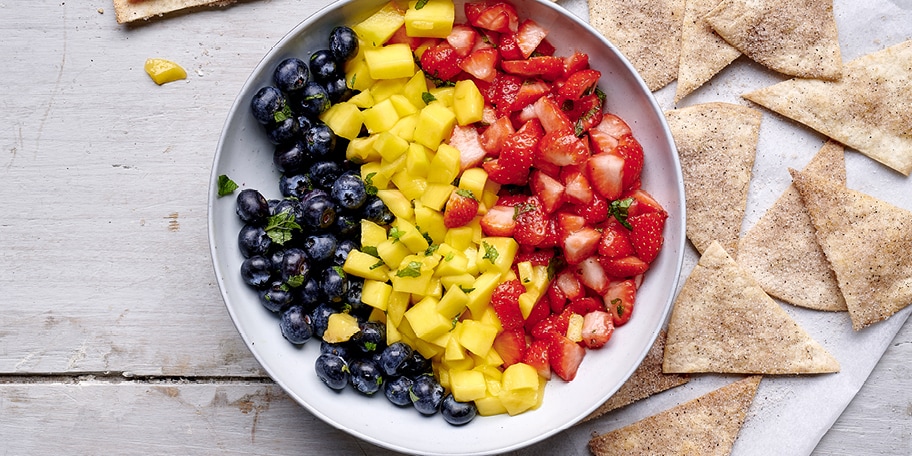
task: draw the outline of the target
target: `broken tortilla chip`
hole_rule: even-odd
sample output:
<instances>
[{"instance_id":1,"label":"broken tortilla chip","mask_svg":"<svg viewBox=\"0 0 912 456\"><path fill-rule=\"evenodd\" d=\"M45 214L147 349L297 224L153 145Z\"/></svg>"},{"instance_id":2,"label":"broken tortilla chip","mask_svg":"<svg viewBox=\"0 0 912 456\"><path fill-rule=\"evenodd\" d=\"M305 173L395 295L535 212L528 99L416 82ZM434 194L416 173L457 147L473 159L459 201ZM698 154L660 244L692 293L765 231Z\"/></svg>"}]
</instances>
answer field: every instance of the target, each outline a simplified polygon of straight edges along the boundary
<instances>
[{"instance_id":1,"label":"broken tortilla chip","mask_svg":"<svg viewBox=\"0 0 912 456\"><path fill-rule=\"evenodd\" d=\"M666 374L662 372L662 364L666 334L664 329L656 339L643 361L621 388L596 410L581 421L588 421L609 412L671 388L685 384L689 381L689 375L683 374Z\"/></svg>"},{"instance_id":2,"label":"broken tortilla chip","mask_svg":"<svg viewBox=\"0 0 912 456\"><path fill-rule=\"evenodd\" d=\"M912 171L912 99L912 40L910 40L859 58L847 63L842 79L838 82L798 79L789 80L742 95L746 99L799 122L906 175Z\"/></svg>"},{"instance_id":3,"label":"broken tortilla chip","mask_svg":"<svg viewBox=\"0 0 912 456\"><path fill-rule=\"evenodd\" d=\"M838 285L835 275L818 243L814 226L794 185L790 186L740 240L737 255L737 263L754 277L763 289L771 296L797 306L823 311L846 311L847 307ZM806 172L813 173L844 185L846 181L846 171L843 146L831 140L824 145L805 168Z\"/></svg>"},{"instance_id":4,"label":"broken tortilla chip","mask_svg":"<svg viewBox=\"0 0 912 456\"><path fill-rule=\"evenodd\" d=\"M718 240L726 250L732 252L736 250L746 206L762 115L760 111L743 106L725 103L713 102L667 111L666 117L678 150L684 180L686 212L686 235L701 254L712 241Z\"/></svg>"},{"instance_id":5,"label":"broken tortilla chip","mask_svg":"<svg viewBox=\"0 0 912 456\"><path fill-rule=\"evenodd\" d=\"M686 0L685 10L681 36L681 47L677 78L677 83L674 101L676 103L711 79L716 74L742 54L719 36L705 20L704 16L718 4L720 0Z\"/></svg>"},{"instance_id":6,"label":"broken tortilla chip","mask_svg":"<svg viewBox=\"0 0 912 456\"><path fill-rule=\"evenodd\" d=\"M195 7L210 6L226 6L235 2L237 0L142 0L138 1L134 0L113 0L116 19L118 23L126 23L134 21L147 19L169 13Z\"/></svg>"},{"instance_id":7,"label":"broken tortilla chip","mask_svg":"<svg viewBox=\"0 0 912 456\"><path fill-rule=\"evenodd\" d=\"M765 293L751 276L737 265L718 242L713 242L702 256L686 281L675 301L669 323L663 367L665 373L695 373L700 372L762 374L803 374L837 372L840 366L834 357L813 339L770 297Z\"/></svg>"},{"instance_id":8,"label":"broken tortilla chip","mask_svg":"<svg viewBox=\"0 0 912 456\"><path fill-rule=\"evenodd\" d=\"M590 24L613 44L624 54L639 73L650 90L655 91L664 87L676 78L681 44L680 40L685 0L588 0Z\"/></svg>"},{"instance_id":9,"label":"broken tortilla chip","mask_svg":"<svg viewBox=\"0 0 912 456\"><path fill-rule=\"evenodd\" d=\"M729 455L746 418L762 377L750 376L710 392L702 396L619 429L592 438L589 443L590 452L597 456L623 455L627 456L668 454L681 455Z\"/></svg>"},{"instance_id":10,"label":"broken tortilla chip","mask_svg":"<svg viewBox=\"0 0 912 456\"><path fill-rule=\"evenodd\" d=\"M833 80L839 79L842 74L842 62L832 0L724 0L704 18L715 31L733 46L753 60L775 71L792 76Z\"/></svg>"},{"instance_id":11,"label":"broken tortilla chip","mask_svg":"<svg viewBox=\"0 0 912 456\"><path fill-rule=\"evenodd\" d=\"M809 173L790 170L795 184L815 226L818 241L835 273L852 321L853 329L858 330L889 317L912 303L912 212Z\"/></svg>"}]
</instances>

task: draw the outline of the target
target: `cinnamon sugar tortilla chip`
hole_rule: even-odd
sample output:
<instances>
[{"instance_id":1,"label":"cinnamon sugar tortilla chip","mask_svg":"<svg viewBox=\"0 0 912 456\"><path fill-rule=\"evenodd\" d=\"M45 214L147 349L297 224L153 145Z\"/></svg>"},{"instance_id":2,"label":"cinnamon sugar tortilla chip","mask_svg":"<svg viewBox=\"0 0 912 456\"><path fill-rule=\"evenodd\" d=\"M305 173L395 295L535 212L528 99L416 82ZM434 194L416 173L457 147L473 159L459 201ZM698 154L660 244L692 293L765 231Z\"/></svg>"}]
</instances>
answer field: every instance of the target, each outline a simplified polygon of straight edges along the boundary
<instances>
[{"instance_id":1,"label":"cinnamon sugar tortilla chip","mask_svg":"<svg viewBox=\"0 0 912 456\"><path fill-rule=\"evenodd\" d=\"M712 241L718 240L727 251L735 252L741 229L756 150L762 114L759 110L732 104L715 102L696 105L666 112L666 117L678 150L684 179L686 210L686 235L701 253Z\"/></svg>"},{"instance_id":2,"label":"cinnamon sugar tortilla chip","mask_svg":"<svg viewBox=\"0 0 912 456\"><path fill-rule=\"evenodd\" d=\"M623 455L627 456L648 455L691 455L696 456L729 455L752 403L761 380L761 376L751 376L722 387L697 398L624 427L592 438L589 443L590 452L597 456Z\"/></svg>"},{"instance_id":3,"label":"cinnamon sugar tortilla chip","mask_svg":"<svg viewBox=\"0 0 912 456\"><path fill-rule=\"evenodd\" d=\"M912 303L912 212L809 173L790 170L795 184L815 226L818 241L837 277L840 289L845 298L854 329L858 330L871 324L885 319Z\"/></svg>"},{"instance_id":4,"label":"cinnamon sugar tortilla chip","mask_svg":"<svg viewBox=\"0 0 912 456\"><path fill-rule=\"evenodd\" d=\"M832 0L724 0L704 18L718 34L740 51L755 61L783 74L800 77L833 80L839 79L842 73L842 62Z\"/></svg>"},{"instance_id":5,"label":"cinnamon sugar tortilla chip","mask_svg":"<svg viewBox=\"0 0 912 456\"><path fill-rule=\"evenodd\" d=\"M616 46L630 61L651 91L661 89L674 80L677 75L677 68L681 44L680 40L685 0L588 0L590 24Z\"/></svg>"},{"instance_id":6,"label":"cinnamon sugar tortilla chip","mask_svg":"<svg viewBox=\"0 0 912 456\"><path fill-rule=\"evenodd\" d=\"M837 372L840 366L834 357L810 336L770 297L766 294L749 274L742 270L717 242L713 242L702 256L683 286L675 302L669 322L663 368L666 373L690 373L703 372L759 374L803 374Z\"/></svg>"},{"instance_id":7,"label":"cinnamon sugar tortilla chip","mask_svg":"<svg viewBox=\"0 0 912 456\"><path fill-rule=\"evenodd\" d=\"M846 304L837 284L836 277L817 241L814 226L796 189L791 185L740 240L737 255L737 263L754 277L763 289L772 296L794 305L817 310L834 311L847 311ZM844 185L846 181L846 172L843 146L831 140L824 145L805 168L806 172L813 173Z\"/></svg>"},{"instance_id":8,"label":"cinnamon sugar tortilla chip","mask_svg":"<svg viewBox=\"0 0 912 456\"><path fill-rule=\"evenodd\" d=\"M864 56L847 63L842 79L837 82L797 79L785 81L741 96L799 122L906 175L912 171L912 99L912 40Z\"/></svg>"},{"instance_id":9,"label":"cinnamon sugar tortilla chip","mask_svg":"<svg viewBox=\"0 0 912 456\"><path fill-rule=\"evenodd\" d=\"M686 0L681 37L681 47L677 78L677 83L674 101L676 103L711 79L716 74L741 55L741 52L729 44L713 30L704 17L712 8L719 4L719 0Z\"/></svg>"},{"instance_id":10,"label":"cinnamon sugar tortilla chip","mask_svg":"<svg viewBox=\"0 0 912 456\"><path fill-rule=\"evenodd\" d=\"M157 16L177 11L195 7L208 6L225 6L233 3L237 0L142 0L138 1L134 0L113 0L116 19L118 23L126 23L138 20L148 19Z\"/></svg>"},{"instance_id":11,"label":"cinnamon sugar tortilla chip","mask_svg":"<svg viewBox=\"0 0 912 456\"><path fill-rule=\"evenodd\" d=\"M650 349L643 361L621 388L596 410L581 421L588 421L611 411L625 406L655 394L689 382L689 375L683 374L666 374L662 372L662 363L666 334L663 330Z\"/></svg>"}]
</instances>

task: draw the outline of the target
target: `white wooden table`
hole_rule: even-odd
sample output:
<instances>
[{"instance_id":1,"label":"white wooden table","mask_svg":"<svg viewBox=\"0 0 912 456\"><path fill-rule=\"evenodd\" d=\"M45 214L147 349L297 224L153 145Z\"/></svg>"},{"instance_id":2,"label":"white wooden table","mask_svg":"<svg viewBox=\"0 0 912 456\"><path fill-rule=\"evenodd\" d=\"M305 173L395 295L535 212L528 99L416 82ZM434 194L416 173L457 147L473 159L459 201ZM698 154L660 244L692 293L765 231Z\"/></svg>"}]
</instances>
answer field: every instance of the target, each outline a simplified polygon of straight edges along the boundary
<instances>
[{"instance_id":1,"label":"white wooden table","mask_svg":"<svg viewBox=\"0 0 912 456\"><path fill-rule=\"evenodd\" d=\"M233 326L215 284L207 242L207 191L215 146L227 112L249 72L275 41L327 0L266 0L245 2L229 8L195 12L135 26L117 25L110 1L0 0L0 273L0 454L394 454L331 428L288 398L262 371ZM912 454L912 322L903 327L859 394L818 445L815 455ZM188 80L157 87L142 70L147 56L174 59L188 70ZM548 440L515 454L551 454ZM578 454L587 454L585 439L572 444Z\"/></svg>"}]
</instances>

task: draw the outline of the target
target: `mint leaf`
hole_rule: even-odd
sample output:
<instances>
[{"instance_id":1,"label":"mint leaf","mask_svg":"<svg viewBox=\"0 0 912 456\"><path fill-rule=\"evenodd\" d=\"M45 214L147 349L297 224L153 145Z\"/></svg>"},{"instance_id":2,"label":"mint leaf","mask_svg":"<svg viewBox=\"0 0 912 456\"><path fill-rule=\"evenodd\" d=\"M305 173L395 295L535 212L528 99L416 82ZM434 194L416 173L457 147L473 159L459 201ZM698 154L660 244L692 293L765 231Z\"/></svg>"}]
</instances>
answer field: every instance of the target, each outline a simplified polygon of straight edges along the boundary
<instances>
[{"instance_id":1,"label":"mint leaf","mask_svg":"<svg viewBox=\"0 0 912 456\"><path fill-rule=\"evenodd\" d=\"M415 10L419 10L423 8L427 4L429 0L418 0L414 8Z\"/></svg>"},{"instance_id":2,"label":"mint leaf","mask_svg":"<svg viewBox=\"0 0 912 456\"><path fill-rule=\"evenodd\" d=\"M372 181L373 177L378 173L372 172L365 176L364 180L365 186L365 190L368 195L377 195L378 188L374 185Z\"/></svg>"},{"instance_id":3,"label":"mint leaf","mask_svg":"<svg viewBox=\"0 0 912 456\"><path fill-rule=\"evenodd\" d=\"M609 206L609 215L615 217L622 225L628 229L633 229L627 220L629 208L634 201L635 200L631 197L623 199L612 201Z\"/></svg>"},{"instance_id":4,"label":"mint leaf","mask_svg":"<svg viewBox=\"0 0 912 456\"><path fill-rule=\"evenodd\" d=\"M392 227L388 234L389 239L393 239L393 243L398 242L400 239L405 233L405 232L401 230L396 227Z\"/></svg>"},{"instance_id":5,"label":"mint leaf","mask_svg":"<svg viewBox=\"0 0 912 456\"><path fill-rule=\"evenodd\" d=\"M297 224L293 215L290 210L286 210L268 218L265 230L270 239L281 246L292 238L292 231L301 229L300 225Z\"/></svg>"},{"instance_id":6,"label":"mint leaf","mask_svg":"<svg viewBox=\"0 0 912 456\"><path fill-rule=\"evenodd\" d=\"M405 268L401 268L397 271L396 275L399 277L419 277L421 273L420 271L421 267L421 263L417 261L411 261Z\"/></svg>"},{"instance_id":7,"label":"mint leaf","mask_svg":"<svg viewBox=\"0 0 912 456\"><path fill-rule=\"evenodd\" d=\"M483 242L483 246L485 253L482 259L486 259L492 263L492 264L496 262L497 258L499 257L499 253L494 246L491 245L486 242Z\"/></svg>"},{"instance_id":8,"label":"mint leaf","mask_svg":"<svg viewBox=\"0 0 912 456\"><path fill-rule=\"evenodd\" d=\"M423 92L421 96L422 100L425 104L430 104L431 102L436 101L436 97L432 94L429 92Z\"/></svg>"},{"instance_id":9,"label":"mint leaf","mask_svg":"<svg viewBox=\"0 0 912 456\"><path fill-rule=\"evenodd\" d=\"M218 175L217 189L219 197L227 196L233 193L238 187L238 185L226 175Z\"/></svg>"}]
</instances>

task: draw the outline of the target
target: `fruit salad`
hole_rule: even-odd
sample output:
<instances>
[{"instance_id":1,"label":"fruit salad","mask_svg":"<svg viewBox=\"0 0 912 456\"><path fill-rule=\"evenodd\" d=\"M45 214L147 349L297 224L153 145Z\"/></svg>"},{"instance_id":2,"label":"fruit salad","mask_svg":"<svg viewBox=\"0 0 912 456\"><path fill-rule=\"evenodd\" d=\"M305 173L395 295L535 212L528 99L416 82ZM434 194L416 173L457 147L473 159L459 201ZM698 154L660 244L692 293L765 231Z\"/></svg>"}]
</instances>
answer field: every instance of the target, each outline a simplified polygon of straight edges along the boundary
<instances>
[{"instance_id":1,"label":"fruit salad","mask_svg":"<svg viewBox=\"0 0 912 456\"><path fill-rule=\"evenodd\" d=\"M478 415L519 414L540 406L547 381L573 381L588 349L602 349L633 315L638 287L662 247L666 211L640 185L646 155L627 123L606 109L606 94L599 89L600 75L583 52L557 49L548 42L549 31L531 18L521 18L512 4L501 1L465 3L465 23L459 23L451 0L420 0L402 4L391 2L361 22L334 28L325 49L315 50L307 61L290 56L275 67L273 85L261 88L251 100L251 110L272 143L282 199L267 200L258 190L244 189L237 194L237 213L245 224L237 238L244 258L240 276L258 293L265 308L279 315L279 329L292 344L321 338L321 352L313 368L329 389L352 388L369 397L381 392L396 406L409 406L428 416L439 413L451 424L463 425Z\"/></svg>"}]
</instances>

